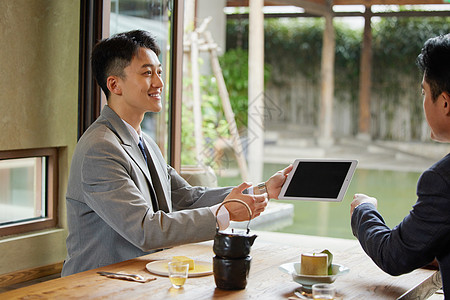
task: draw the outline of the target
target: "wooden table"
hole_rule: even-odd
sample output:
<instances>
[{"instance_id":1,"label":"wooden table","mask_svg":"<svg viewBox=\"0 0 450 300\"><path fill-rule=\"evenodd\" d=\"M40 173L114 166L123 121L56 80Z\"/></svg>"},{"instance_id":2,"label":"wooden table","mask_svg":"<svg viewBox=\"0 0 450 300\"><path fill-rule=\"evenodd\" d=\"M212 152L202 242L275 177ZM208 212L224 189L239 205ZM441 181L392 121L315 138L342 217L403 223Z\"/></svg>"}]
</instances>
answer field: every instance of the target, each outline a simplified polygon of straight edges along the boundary
<instances>
[{"instance_id":1,"label":"wooden table","mask_svg":"<svg viewBox=\"0 0 450 300\"><path fill-rule=\"evenodd\" d=\"M212 250L212 241L201 243L184 245L112 265L37 284L0 294L0 299L68 299L72 298L93 299L197 299L287 299L294 296L294 290L300 286L287 274L281 272L277 267L283 263L300 261L300 253L327 248L334 254L334 262L351 268L349 273L337 278L335 284L341 299L425 299L440 288L440 273L434 270L420 269L405 275L395 277L388 275L379 269L364 252L356 240L350 240L266 232L254 232L259 235L250 251L253 259L246 289L235 291L220 290L216 288L213 275L188 279L184 287L178 290L171 287L168 277L156 276L158 280L142 283L108 278L98 275L97 271L125 272L139 274L150 277L154 276L145 269L146 264L153 261L170 259L177 255L185 255L200 261L211 261L214 254Z\"/></svg>"}]
</instances>

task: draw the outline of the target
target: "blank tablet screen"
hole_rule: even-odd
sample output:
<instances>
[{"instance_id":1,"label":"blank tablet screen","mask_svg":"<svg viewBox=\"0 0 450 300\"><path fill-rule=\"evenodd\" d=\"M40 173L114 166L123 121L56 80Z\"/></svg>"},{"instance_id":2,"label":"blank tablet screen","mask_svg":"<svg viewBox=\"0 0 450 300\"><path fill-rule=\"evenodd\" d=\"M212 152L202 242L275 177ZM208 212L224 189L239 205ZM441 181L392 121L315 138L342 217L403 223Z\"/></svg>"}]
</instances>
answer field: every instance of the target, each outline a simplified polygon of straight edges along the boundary
<instances>
[{"instance_id":1,"label":"blank tablet screen","mask_svg":"<svg viewBox=\"0 0 450 300\"><path fill-rule=\"evenodd\" d=\"M315 161L309 162L305 161L301 161L297 167L288 186L284 195L286 197L317 198L337 198L340 192L351 166L351 162L319 162Z\"/></svg>"}]
</instances>

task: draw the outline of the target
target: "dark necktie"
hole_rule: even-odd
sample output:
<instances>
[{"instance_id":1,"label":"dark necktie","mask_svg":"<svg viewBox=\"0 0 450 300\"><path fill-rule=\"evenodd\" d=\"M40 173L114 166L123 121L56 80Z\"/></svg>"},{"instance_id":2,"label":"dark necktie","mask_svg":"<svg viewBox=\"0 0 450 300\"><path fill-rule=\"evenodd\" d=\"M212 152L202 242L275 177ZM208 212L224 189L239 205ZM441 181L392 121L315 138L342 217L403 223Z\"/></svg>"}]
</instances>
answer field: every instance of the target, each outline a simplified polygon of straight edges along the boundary
<instances>
[{"instance_id":1,"label":"dark necktie","mask_svg":"<svg viewBox=\"0 0 450 300\"><path fill-rule=\"evenodd\" d=\"M149 164L146 148L142 139L140 137L138 145L145 160L148 168L150 172L152 179L153 186L150 186L150 190L151 198L152 203L154 212L158 211L159 209L157 198L155 193L154 188L155 183L158 179L159 178L154 178L151 173L151 168L149 165Z\"/></svg>"}]
</instances>

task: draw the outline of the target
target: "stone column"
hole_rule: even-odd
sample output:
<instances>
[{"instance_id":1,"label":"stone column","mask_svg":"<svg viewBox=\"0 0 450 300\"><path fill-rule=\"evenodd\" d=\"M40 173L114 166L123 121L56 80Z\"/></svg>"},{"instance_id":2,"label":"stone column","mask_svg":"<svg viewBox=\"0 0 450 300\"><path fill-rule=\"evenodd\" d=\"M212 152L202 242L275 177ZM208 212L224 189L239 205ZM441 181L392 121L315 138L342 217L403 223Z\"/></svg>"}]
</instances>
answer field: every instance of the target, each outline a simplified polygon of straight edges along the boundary
<instances>
[{"instance_id":1,"label":"stone column","mask_svg":"<svg viewBox=\"0 0 450 300\"><path fill-rule=\"evenodd\" d=\"M264 146L264 16L263 12L264 0L249 0L249 53L248 92L248 154L247 152L249 175L249 180L255 184L262 181Z\"/></svg>"},{"instance_id":2,"label":"stone column","mask_svg":"<svg viewBox=\"0 0 450 300\"><path fill-rule=\"evenodd\" d=\"M325 19L325 28L323 36L322 58L321 63L321 91L320 104L319 127L319 137L318 141L319 145L327 147L333 144L333 113L334 91L334 74L335 52L335 36L333 24L333 17L330 4L330 12L324 15Z\"/></svg>"},{"instance_id":3,"label":"stone column","mask_svg":"<svg viewBox=\"0 0 450 300\"><path fill-rule=\"evenodd\" d=\"M366 5L365 15L364 13L365 20L362 49L361 54L360 69L359 92L359 111L358 134L358 138L365 140L371 140L370 131L371 116L370 111L371 85L372 59L372 40L371 17L371 7Z\"/></svg>"}]
</instances>

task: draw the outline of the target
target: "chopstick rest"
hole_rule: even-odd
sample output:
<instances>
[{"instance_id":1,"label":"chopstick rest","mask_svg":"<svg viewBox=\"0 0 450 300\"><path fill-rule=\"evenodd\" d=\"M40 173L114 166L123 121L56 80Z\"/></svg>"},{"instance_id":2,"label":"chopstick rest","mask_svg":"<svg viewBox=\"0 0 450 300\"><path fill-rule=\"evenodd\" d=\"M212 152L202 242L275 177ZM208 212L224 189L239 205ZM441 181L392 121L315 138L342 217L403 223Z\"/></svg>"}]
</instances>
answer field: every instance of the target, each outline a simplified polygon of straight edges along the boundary
<instances>
[{"instance_id":1,"label":"chopstick rest","mask_svg":"<svg viewBox=\"0 0 450 300\"><path fill-rule=\"evenodd\" d=\"M144 283L158 279L155 277L150 277L144 278L143 276L135 274L116 273L112 272L96 272L102 276L105 276L109 278L121 279L126 280L133 281L137 282Z\"/></svg>"}]
</instances>

